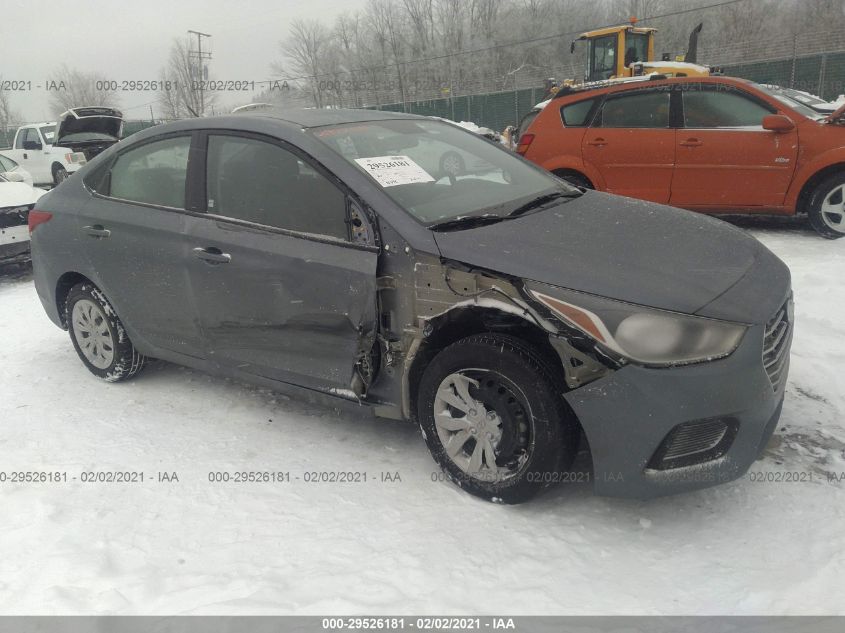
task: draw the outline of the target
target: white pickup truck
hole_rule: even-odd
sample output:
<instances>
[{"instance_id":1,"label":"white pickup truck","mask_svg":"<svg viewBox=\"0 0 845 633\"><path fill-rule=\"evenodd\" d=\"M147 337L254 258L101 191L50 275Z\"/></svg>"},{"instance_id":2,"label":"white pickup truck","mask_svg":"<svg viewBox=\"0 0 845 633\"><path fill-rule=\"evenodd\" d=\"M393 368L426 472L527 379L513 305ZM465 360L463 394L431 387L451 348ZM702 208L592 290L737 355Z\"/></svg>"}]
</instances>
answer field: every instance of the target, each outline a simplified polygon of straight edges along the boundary
<instances>
[{"instance_id":1,"label":"white pickup truck","mask_svg":"<svg viewBox=\"0 0 845 633\"><path fill-rule=\"evenodd\" d=\"M118 142L122 129L122 114L115 109L103 107L72 108L63 114L58 122L33 123L22 126L17 130L12 148L2 150L3 154L18 163L20 167L29 172L35 185L56 185L76 171L92 157L110 145Z\"/></svg>"}]
</instances>

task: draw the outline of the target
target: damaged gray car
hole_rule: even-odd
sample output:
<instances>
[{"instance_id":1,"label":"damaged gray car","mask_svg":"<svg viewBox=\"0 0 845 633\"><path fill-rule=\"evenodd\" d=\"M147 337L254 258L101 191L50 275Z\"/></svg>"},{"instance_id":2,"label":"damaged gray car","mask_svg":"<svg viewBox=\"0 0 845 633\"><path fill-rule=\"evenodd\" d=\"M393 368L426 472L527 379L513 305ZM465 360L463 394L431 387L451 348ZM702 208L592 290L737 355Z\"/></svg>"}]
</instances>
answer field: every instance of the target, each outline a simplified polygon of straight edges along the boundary
<instances>
[{"instance_id":1,"label":"damaged gray car","mask_svg":"<svg viewBox=\"0 0 845 633\"><path fill-rule=\"evenodd\" d=\"M29 215L36 287L50 320L67 331L81 360L92 373L111 382L136 376L148 358L157 358L336 403L370 407L377 416L416 421L436 462L452 481L477 497L508 503L523 502L554 483L584 479L570 472L579 445L590 455L593 487L599 494L646 497L694 489L735 479L745 473L767 443L781 412L793 329L790 272L777 257L744 232L702 215L575 188L487 140L448 123L397 113L334 110L264 111L182 121L146 130L104 151L59 188L43 197ZM486 167L464 175L441 170L442 157L452 151Z\"/></svg>"}]
</instances>

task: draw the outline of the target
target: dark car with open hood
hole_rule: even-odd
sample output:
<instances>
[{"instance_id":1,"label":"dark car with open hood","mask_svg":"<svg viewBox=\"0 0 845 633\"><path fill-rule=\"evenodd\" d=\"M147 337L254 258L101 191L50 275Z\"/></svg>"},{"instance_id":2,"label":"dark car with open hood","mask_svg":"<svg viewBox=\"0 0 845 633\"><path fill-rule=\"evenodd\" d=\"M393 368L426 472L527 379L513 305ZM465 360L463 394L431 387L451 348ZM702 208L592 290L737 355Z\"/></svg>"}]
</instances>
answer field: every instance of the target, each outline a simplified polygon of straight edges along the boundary
<instances>
[{"instance_id":1,"label":"dark car with open hood","mask_svg":"<svg viewBox=\"0 0 845 633\"><path fill-rule=\"evenodd\" d=\"M66 330L83 364L98 377L115 382L136 376L148 358L156 358L335 403L369 407L377 416L417 422L436 463L455 484L484 499L508 503L522 502L554 483L590 479L599 494L648 498L738 479L761 453L780 418L793 329L790 271L778 258L745 232L708 217L655 204L578 189L486 139L448 123L409 115L371 111L266 109L222 117L194 119L151 128L103 151L63 186L44 196L29 214L36 288L48 316ZM472 173L443 170L441 157L450 153L472 157ZM589 453L592 470L585 476L571 473L579 446Z\"/></svg>"},{"instance_id":2,"label":"dark car with open hood","mask_svg":"<svg viewBox=\"0 0 845 633\"><path fill-rule=\"evenodd\" d=\"M82 152L88 161L103 151L120 140L122 134L123 124L122 113L114 108L106 107L79 107L72 108L60 115L57 125L55 146L68 148L75 152Z\"/></svg>"}]
</instances>

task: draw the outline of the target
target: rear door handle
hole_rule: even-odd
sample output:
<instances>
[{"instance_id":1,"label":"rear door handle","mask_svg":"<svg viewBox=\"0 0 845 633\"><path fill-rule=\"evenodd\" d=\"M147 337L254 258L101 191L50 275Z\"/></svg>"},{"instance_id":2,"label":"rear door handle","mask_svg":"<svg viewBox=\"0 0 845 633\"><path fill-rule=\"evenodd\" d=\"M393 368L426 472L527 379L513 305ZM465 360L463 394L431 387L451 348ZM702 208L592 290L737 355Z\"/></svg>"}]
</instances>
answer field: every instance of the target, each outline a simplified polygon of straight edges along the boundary
<instances>
[{"instance_id":1,"label":"rear door handle","mask_svg":"<svg viewBox=\"0 0 845 633\"><path fill-rule=\"evenodd\" d=\"M698 147L703 145L703 142L700 140L695 138L691 138L681 143L682 146L687 147Z\"/></svg>"},{"instance_id":2,"label":"rear door handle","mask_svg":"<svg viewBox=\"0 0 845 633\"><path fill-rule=\"evenodd\" d=\"M607 145L607 142L602 138L597 138L595 139L587 142L588 145L595 146L603 146Z\"/></svg>"},{"instance_id":3,"label":"rear door handle","mask_svg":"<svg viewBox=\"0 0 845 633\"><path fill-rule=\"evenodd\" d=\"M108 238L110 235L110 230L106 229L101 225L94 225L90 226L85 226L82 230L90 236L97 238Z\"/></svg>"},{"instance_id":4,"label":"rear door handle","mask_svg":"<svg viewBox=\"0 0 845 633\"><path fill-rule=\"evenodd\" d=\"M192 251L197 258L212 264L223 264L231 262L231 255L227 253L224 253L219 249L215 247L197 247L192 249Z\"/></svg>"}]
</instances>

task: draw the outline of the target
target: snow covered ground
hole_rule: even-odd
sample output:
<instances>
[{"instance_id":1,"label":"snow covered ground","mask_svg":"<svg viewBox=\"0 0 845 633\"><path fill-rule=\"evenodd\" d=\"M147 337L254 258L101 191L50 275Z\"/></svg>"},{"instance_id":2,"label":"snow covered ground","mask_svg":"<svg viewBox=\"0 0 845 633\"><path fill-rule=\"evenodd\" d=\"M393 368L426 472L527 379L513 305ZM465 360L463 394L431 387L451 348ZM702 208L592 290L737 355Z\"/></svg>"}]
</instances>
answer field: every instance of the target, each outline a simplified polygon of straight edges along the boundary
<instances>
[{"instance_id":1,"label":"snow covered ground","mask_svg":"<svg viewBox=\"0 0 845 633\"><path fill-rule=\"evenodd\" d=\"M144 483L0 483L0 613L125 614L297 613L794 614L845 613L841 592L845 581L845 293L845 242L827 242L793 222L741 221L791 266L794 276L797 328L783 420L764 458L751 470L771 479L792 472L813 480L794 483L741 481L691 494L643 502L598 498L585 486L560 488L525 506L505 507L478 501L448 484L431 480L434 468L419 433L411 426L339 413L283 398L271 392L170 365L153 366L132 382L112 386L96 380L79 362L66 335L44 316L28 274L0 269L0 472L44 470L67 472L69 479L86 471L142 471ZM290 483L210 483L209 471L287 471ZM367 483L306 484L306 471L367 471ZM176 471L179 482L157 482L155 473ZM381 472L398 473L402 481L381 482Z\"/></svg>"}]
</instances>

